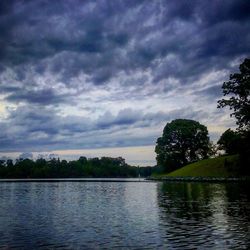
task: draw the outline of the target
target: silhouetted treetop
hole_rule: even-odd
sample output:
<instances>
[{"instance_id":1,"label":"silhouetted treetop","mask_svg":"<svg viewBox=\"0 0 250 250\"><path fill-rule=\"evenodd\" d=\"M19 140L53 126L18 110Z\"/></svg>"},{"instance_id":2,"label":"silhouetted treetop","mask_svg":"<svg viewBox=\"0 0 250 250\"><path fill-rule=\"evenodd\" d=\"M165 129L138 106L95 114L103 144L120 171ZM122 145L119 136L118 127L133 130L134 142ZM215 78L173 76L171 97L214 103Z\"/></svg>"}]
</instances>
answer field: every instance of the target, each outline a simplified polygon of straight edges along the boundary
<instances>
[{"instance_id":1,"label":"silhouetted treetop","mask_svg":"<svg viewBox=\"0 0 250 250\"><path fill-rule=\"evenodd\" d=\"M228 96L228 99L222 99L218 101L218 107L221 108L228 106L233 112L231 115L235 116L237 125L241 128L248 130L250 129L250 72L250 59L246 58L242 64L241 63L239 67L240 73L235 73L230 75L230 80L223 83L222 87L224 96Z\"/></svg>"}]
</instances>

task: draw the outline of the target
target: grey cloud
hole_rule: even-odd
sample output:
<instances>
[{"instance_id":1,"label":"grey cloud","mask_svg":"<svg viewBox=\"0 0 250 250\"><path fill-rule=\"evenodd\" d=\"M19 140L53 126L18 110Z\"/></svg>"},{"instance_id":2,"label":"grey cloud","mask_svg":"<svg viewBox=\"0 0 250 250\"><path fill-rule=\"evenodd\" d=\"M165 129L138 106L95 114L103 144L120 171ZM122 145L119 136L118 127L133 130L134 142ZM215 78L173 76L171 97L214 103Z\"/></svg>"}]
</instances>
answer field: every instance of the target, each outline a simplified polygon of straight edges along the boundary
<instances>
[{"instance_id":1,"label":"grey cloud","mask_svg":"<svg viewBox=\"0 0 250 250\"><path fill-rule=\"evenodd\" d=\"M106 113L95 120L82 116L59 116L54 109L46 107L36 106L32 107L22 106L11 112L7 121L0 123L2 134L0 138L0 151L17 150L21 148L28 151L40 150L42 151L56 149L63 149L74 148L89 148L119 146L150 145L154 143L157 133L145 135L145 133L138 134L134 134L133 129L145 129L156 126L160 123L164 123L172 119L181 117L188 118L201 118L208 115L201 111L194 112L190 109L179 109L166 113L162 112L154 113L147 113L141 110L123 109L115 116L110 113Z\"/></svg>"},{"instance_id":2,"label":"grey cloud","mask_svg":"<svg viewBox=\"0 0 250 250\"><path fill-rule=\"evenodd\" d=\"M114 102L118 100L127 100L131 101L149 98L155 94L164 95L182 87L190 86L204 75L212 71L227 70L233 72L236 68L230 64L236 59L242 59L248 55L250 50L250 28L249 15L250 3L244 0L232 1L157 1L46 1L4 1L0 1L0 91L5 101L19 106L15 112L6 108L7 115L0 124L1 129L4 133L0 135L2 149L10 150L21 148L59 148L92 146L131 145L144 145L153 142L153 135L143 136L130 134L124 135L126 129L148 128L175 118L191 118L204 120L208 113L190 108L183 110L176 109L170 112L162 112L149 113L143 109L122 109L117 114L107 113L94 120L88 117L74 116L60 116L58 112L63 105L76 105L81 102L79 96L91 100L88 91L98 89L109 91L109 99ZM205 98L216 98L220 95L217 83L208 82L208 86L199 87L193 94ZM100 95L96 104L101 106L101 102L107 97ZM61 83L57 87L55 83Z\"/></svg>"},{"instance_id":3,"label":"grey cloud","mask_svg":"<svg viewBox=\"0 0 250 250\"><path fill-rule=\"evenodd\" d=\"M223 95L221 87L221 85L217 85L215 86L209 87L202 90L196 91L194 93L195 95L202 96L202 98L206 98L211 99L215 102L215 99L219 97L222 97Z\"/></svg>"},{"instance_id":4,"label":"grey cloud","mask_svg":"<svg viewBox=\"0 0 250 250\"><path fill-rule=\"evenodd\" d=\"M222 1L215 1L210 3L212 4L207 4L203 2L199 7L199 12L202 17L204 22L211 25L219 22L231 20L236 21L249 20L250 18L249 11L250 13L250 5L248 1L240 0L239 1L229 0L226 4Z\"/></svg>"},{"instance_id":5,"label":"grey cloud","mask_svg":"<svg viewBox=\"0 0 250 250\"><path fill-rule=\"evenodd\" d=\"M207 69L225 67L226 62L240 56L244 56L249 50L250 38L246 35L249 25L247 11L250 6L246 1L229 1L225 2L211 1L205 1L201 3L197 1L177 1L144 3L143 1L137 1L133 5L129 2L117 1L111 3L107 1L101 2L62 1L50 3L42 1L24 3L14 0L9 8L6 3L2 4L6 14L2 16L2 25L6 32L1 41L2 45L1 61L8 65L34 64L38 72L44 74L44 67L42 61L47 60L53 73L62 74L61 80L66 83L73 77L83 72L89 76L89 81L96 85L108 84L110 78L114 77L120 72L125 71L132 75L135 68L144 70L150 67L153 71L155 84L166 77L177 77L183 82L191 82L190 76L198 76ZM169 55L173 55L181 61L176 65L169 63L162 65L156 60L162 60ZM207 63L201 63L201 59Z\"/></svg>"},{"instance_id":6,"label":"grey cloud","mask_svg":"<svg viewBox=\"0 0 250 250\"><path fill-rule=\"evenodd\" d=\"M120 125L120 126L124 125L126 126L135 124L139 120L141 119L142 115L143 114L139 111L130 109L124 109L120 111L117 116L112 115L110 112L108 112L101 116L99 118L97 121L97 126L100 128L107 128L111 126Z\"/></svg>"},{"instance_id":7,"label":"grey cloud","mask_svg":"<svg viewBox=\"0 0 250 250\"><path fill-rule=\"evenodd\" d=\"M67 99L67 95L63 95L57 94L52 89L32 90L19 89L15 89L15 92L12 92L7 98L8 101L17 102L24 101L29 103L42 104L44 105L53 104L53 105L58 103L65 102ZM10 91L13 89L8 89L10 93Z\"/></svg>"},{"instance_id":8,"label":"grey cloud","mask_svg":"<svg viewBox=\"0 0 250 250\"><path fill-rule=\"evenodd\" d=\"M172 18L176 18L187 21L193 21L199 17L203 23L210 26L219 22L227 21L229 20L240 21L249 19L250 5L248 1L240 0L239 1L229 0L227 2L221 1L201 1L196 0L192 1L179 0L178 3L174 1L169 1L167 5L164 5L163 10L165 14L165 20L168 21Z\"/></svg>"},{"instance_id":9,"label":"grey cloud","mask_svg":"<svg viewBox=\"0 0 250 250\"><path fill-rule=\"evenodd\" d=\"M18 158L21 159L33 159L33 154L30 152L24 152L20 154Z\"/></svg>"}]
</instances>

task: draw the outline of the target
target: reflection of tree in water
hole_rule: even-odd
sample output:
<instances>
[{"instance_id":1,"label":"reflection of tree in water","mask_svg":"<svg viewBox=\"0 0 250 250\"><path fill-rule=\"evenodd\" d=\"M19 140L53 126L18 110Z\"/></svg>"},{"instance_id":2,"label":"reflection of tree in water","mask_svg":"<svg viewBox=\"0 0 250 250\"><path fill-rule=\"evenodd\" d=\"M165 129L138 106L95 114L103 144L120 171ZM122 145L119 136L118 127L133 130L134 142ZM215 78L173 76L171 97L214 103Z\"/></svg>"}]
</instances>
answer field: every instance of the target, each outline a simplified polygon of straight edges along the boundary
<instances>
[{"instance_id":1,"label":"reflection of tree in water","mask_svg":"<svg viewBox=\"0 0 250 250\"><path fill-rule=\"evenodd\" d=\"M158 185L158 204L160 209L159 214L161 222L166 234L165 238L168 244L173 244L180 247L191 248L204 247L213 248L229 246L242 247L250 246L249 236L250 216L249 218L250 211L249 200L250 202L249 192L245 185L235 184L237 183L227 184L195 183L186 183L162 183Z\"/></svg>"},{"instance_id":2,"label":"reflection of tree in water","mask_svg":"<svg viewBox=\"0 0 250 250\"><path fill-rule=\"evenodd\" d=\"M249 222L250 222L250 195L249 182L245 182L247 183L241 183L240 185L230 184L225 185L225 187L228 199L228 206L227 213L229 216L240 217L246 217ZM237 207L237 209L230 209L233 207Z\"/></svg>"},{"instance_id":3,"label":"reflection of tree in water","mask_svg":"<svg viewBox=\"0 0 250 250\"><path fill-rule=\"evenodd\" d=\"M188 183L184 182L182 183L163 183L159 186L159 190L158 195L159 206L169 214L174 214L176 217L181 218L194 219L198 219L206 217L211 216L211 211L207 207L211 198L213 194L211 189L211 185L207 184L193 183Z\"/></svg>"}]
</instances>

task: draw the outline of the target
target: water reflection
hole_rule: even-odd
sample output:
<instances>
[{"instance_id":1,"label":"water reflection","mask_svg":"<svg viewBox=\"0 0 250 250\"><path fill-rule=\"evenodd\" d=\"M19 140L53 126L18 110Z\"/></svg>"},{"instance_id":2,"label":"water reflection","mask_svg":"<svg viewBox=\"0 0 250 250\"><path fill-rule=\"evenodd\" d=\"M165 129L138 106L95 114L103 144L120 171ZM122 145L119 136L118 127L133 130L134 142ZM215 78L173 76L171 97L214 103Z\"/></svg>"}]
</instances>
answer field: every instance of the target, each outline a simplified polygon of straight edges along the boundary
<instances>
[{"instance_id":1,"label":"water reflection","mask_svg":"<svg viewBox=\"0 0 250 250\"><path fill-rule=\"evenodd\" d=\"M124 183L106 182L102 183L86 182L69 182L65 183L1 183L0 188L0 248L9 248L28 249L41 248L86 249L105 248L107 249L121 247L130 248L142 248L146 246L150 248L161 246L161 232L159 232L156 193L156 183Z\"/></svg>"},{"instance_id":2,"label":"water reflection","mask_svg":"<svg viewBox=\"0 0 250 250\"><path fill-rule=\"evenodd\" d=\"M201 247L204 248L223 249L238 248L247 249L250 245L250 237L249 233L250 221L249 215L250 213L249 194L245 185L233 184L220 184L198 183L164 183L158 185L158 202L160 209L160 220L165 231L165 236L166 244L179 248L192 249Z\"/></svg>"},{"instance_id":3,"label":"water reflection","mask_svg":"<svg viewBox=\"0 0 250 250\"><path fill-rule=\"evenodd\" d=\"M247 186L235 184L163 183L148 183L88 182L33 183L1 183L0 188L0 248L13 249L52 249L56 248L67 249L111 249L115 248L146 249L245 249L250 247L250 237L249 233L250 221L250 199Z\"/></svg>"}]
</instances>

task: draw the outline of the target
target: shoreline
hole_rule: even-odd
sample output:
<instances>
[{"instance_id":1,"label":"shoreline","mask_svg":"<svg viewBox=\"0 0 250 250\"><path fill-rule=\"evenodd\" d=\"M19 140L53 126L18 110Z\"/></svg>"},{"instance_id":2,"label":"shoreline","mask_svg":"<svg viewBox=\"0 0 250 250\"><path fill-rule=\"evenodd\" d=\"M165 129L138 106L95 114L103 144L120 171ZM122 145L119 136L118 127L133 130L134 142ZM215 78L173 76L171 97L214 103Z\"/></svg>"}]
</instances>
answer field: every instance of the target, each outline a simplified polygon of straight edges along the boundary
<instances>
[{"instance_id":1,"label":"shoreline","mask_svg":"<svg viewBox=\"0 0 250 250\"><path fill-rule=\"evenodd\" d=\"M0 179L0 183L22 182L150 182L150 180L148 180L145 178L117 178L113 177L115 178L25 178L21 179L16 178L4 179Z\"/></svg>"},{"instance_id":2,"label":"shoreline","mask_svg":"<svg viewBox=\"0 0 250 250\"><path fill-rule=\"evenodd\" d=\"M177 182L209 182L214 183L219 182L217 183L226 182L250 182L250 177L148 177L150 178L146 178L146 180L154 181L158 181Z\"/></svg>"},{"instance_id":3,"label":"shoreline","mask_svg":"<svg viewBox=\"0 0 250 250\"><path fill-rule=\"evenodd\" d=\"M0 183L27 182L150 182L193 182L210 183L241 182L250 182L250 177L195 177L170 177L164 176L166 177L158 177L136 178L114 178L116 177L110 178L20 178L0 179Z\"/></svg>"}]
</instances>

